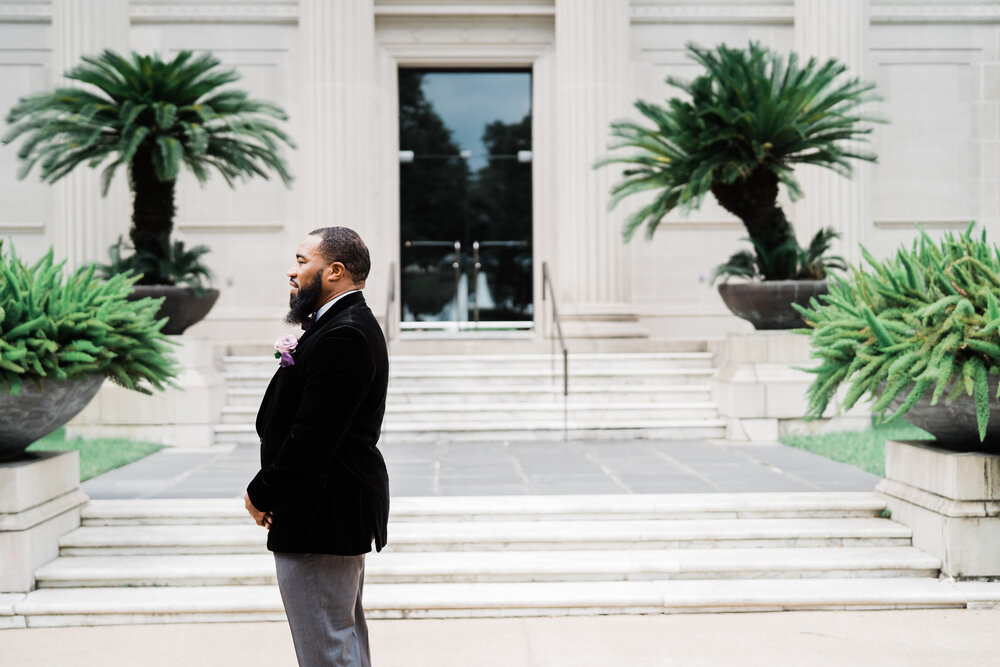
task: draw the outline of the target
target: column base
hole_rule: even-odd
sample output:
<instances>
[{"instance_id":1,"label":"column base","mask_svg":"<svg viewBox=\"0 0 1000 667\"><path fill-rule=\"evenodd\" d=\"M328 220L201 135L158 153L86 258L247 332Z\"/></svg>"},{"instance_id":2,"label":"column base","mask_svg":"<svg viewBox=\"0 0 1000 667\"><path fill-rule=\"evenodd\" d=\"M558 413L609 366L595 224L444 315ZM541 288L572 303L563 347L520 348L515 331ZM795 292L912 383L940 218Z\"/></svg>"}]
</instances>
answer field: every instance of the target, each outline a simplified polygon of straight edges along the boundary
<instances>
[{"instance_id":1,"label":"column base","mask_svg":"<svg viewBox=\"0 0 1000 667\"><path fill-rule=\"evenodd\" d=\"M80 507L88 501L88 497L79 487L79 453L73 452L32 452L25 459L0 464L0 593L27 592L33 589L35 584L34 573L38 567L58 556L60 537L80 526Z\"/></svg>"},{"instance_id":2,"label":"column base","mask_svg":"<svg viewBox=\"0 0 1000 667\"><path fill-rule=\"evenodd\" d=\"M886 446L886 477L876 488L885 497L893 519L911 527L914 546L942 560L942 574L957 578L987 578L1000 577L1000 454L953 451L928 442L914 441L887 441Z\"/></svg>"},{"instance_id":3,"label":"column base","mask_svg":"<svg viewBox=\"0 0 1000 667\"><path fill-rule=\"evenodd\" d=\"M808 405L807 391L815 376L798 369L816 364L810 359L809 338L787 331L777 330L727 334L724 342L713 350L723 363L712 383L713 397L718 404L720 415L727 420L727 438L733 440L775 440L787 433L838 429L865 428L870 424L870 414L857 406L843 416L835 416L837 405L832 405L822 419L805 421Z\"/></svg>"}]
</instances>

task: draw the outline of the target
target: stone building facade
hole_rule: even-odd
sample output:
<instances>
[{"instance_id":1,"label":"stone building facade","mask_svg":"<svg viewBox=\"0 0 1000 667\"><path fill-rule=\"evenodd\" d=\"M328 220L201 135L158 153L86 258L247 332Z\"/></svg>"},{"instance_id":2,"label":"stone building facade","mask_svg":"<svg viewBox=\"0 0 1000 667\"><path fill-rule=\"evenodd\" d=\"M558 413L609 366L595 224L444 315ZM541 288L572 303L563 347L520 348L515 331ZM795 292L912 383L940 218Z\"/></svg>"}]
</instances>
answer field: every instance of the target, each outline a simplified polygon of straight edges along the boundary
<instances>
[{"instance_id":1,"label":"stone building facade","mask_svg":"<svg viewBox=\"0 0 1000 667\"><path fill-rule=\"evenodd\" d=\"M870 110L890 120L873 134L880 164L860 167L853 181L808 167L799 172L806 197L786 205L801 241L828 224L842 231L841 253L857 261L861 242L881 255L914 237L914 221L934 234L975 221L1000 239L1000 2L993 0L510 0L0 0L0 107L8 109L20 96L52 86L79 57L106 47L173 54L182 49L210 50L243 74L240 86L289 110L289 128L300 148L288 155L296 180L292 189L258 179L230 191L219 177L203 190L189 174L179 182L177 234L188 243L212 246L211 264L223 296L207 320L191 331L219 342L271 340L287 299L284 275L300 236L316 227L338 223L357 228L369 243L374 261L368 284L368 301L404 337L482 330L539 338L549 327L542 301L543 263L548 267L570 336L666 339L713 337L750 328L727 312L708 279L712 268L738 248L746 232L711 200L691 215L671 215L652 239L622 243L620 229L626 206L609 214L605 200L616 173L591 167L606 151L610 121L634 114L630 105L635 98L663 101L670 93L665 76L693 76L698 70L684 55L685 43L742 45L756 39L778 50L840 59L876 85L884 101ZM52 245L73 264L106 258L105 248L128 228L128 191L121 179L103 200L94 173L75 173L56 186L17 180L14 148L0 148L0 235L31 259ZM421 197L446 179L401 139L401 90L413 76L452 133L452 150L438 166L460 159L467 212L456 223L464 232L432 238L433 218L417 231L407 226L407 169L426 168L425 178L409 184ZM501 155L484 143L469 149L447 114L512 102L488 76L466 90L447 75L519 74L528 81L518 146ZM494 184L519 184L520 223L498 232L503 207L488 206ZM500 180L482 165L509 167L511 182Z\"/></svg>"}]
</instances>

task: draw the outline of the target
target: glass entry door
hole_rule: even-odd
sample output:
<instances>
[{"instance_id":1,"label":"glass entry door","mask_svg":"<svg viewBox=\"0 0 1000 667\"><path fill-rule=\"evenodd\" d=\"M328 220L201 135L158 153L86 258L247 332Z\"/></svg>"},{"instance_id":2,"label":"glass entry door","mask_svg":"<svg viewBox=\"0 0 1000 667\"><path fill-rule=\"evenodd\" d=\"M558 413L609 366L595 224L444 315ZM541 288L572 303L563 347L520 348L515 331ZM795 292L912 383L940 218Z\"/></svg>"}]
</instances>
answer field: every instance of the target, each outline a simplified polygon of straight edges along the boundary
<instances>
[{"instance_id":1,"label":"glass entry door","mask_svg":"<svg viewBox=\"0 0 1000 667\"><path fill-rule=\"evenodd\" d=\"M401 283L401 328L412 330L484 330L523 329L532 327L532 234L531 71L400 69L399 74L400 127Z\"/></svg>"}]
</instances>

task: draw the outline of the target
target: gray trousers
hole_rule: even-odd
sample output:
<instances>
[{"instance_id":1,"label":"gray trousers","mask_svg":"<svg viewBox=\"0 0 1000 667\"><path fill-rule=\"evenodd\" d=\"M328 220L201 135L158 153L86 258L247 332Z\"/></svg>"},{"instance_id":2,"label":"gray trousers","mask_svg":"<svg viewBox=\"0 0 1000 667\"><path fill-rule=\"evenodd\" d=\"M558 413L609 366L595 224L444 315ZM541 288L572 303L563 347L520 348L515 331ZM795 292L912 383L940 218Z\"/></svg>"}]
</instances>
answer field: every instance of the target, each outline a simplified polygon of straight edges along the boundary
<instances>
[{"instance_id":1,"label":"gray trousers","mask_svg":"<svg viewBox=\"0 0 1000 667\"><path fill-rule=\"evenodd\" d=\"M350 556L274 553L280 593L289 623L299 667L370 667L368 632L362 604L362 594L364 575L364 555Z\"/></svg>"}]
</instances>

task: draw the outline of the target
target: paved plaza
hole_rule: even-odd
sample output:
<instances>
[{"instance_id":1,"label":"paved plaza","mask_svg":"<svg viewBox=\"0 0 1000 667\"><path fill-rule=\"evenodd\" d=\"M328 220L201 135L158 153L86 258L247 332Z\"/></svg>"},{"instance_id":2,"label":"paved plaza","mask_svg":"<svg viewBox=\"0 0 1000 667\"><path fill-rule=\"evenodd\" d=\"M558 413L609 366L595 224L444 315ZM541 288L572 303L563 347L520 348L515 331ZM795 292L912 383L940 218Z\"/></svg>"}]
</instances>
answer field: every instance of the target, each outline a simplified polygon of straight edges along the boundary
<instances>
[{"instance_id":1,"label":"paved plaza","mask_svg":"<svg viewBox=\"0 0 1000 667\"><path fill-rule=\"evenodd\" d=\"M654 440L584 441L567 442L555 441L476 443L386 443L380 446L388 465L392 496L464 496L468 495L721 493L831 491L872 491L880 478L853 467L776 443L737 443L717 441ZM258 446L238 445L200 449L168 449L84 483L83 488L93 499L156 498L204 498L240 496L258 468Z\"/></svg>"},{"instance_id":2,"label":"paved plaza","mask_svg":"<svg viewBox=\"0 0 1000 667\"><path fill-rule=\"evenodd\" d=\"M995 639L1000 610L914 610L863 612L805 612L539 618L370 621L374 667L702 667L994 667L1000 663L1000 646ZM292 667L296 664L290 635L286 623L266 622L10 630L0 632L0 651L4 665L23 667L174 667L179 665L222 667Z\"/></svg>"}]
</instances>

